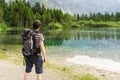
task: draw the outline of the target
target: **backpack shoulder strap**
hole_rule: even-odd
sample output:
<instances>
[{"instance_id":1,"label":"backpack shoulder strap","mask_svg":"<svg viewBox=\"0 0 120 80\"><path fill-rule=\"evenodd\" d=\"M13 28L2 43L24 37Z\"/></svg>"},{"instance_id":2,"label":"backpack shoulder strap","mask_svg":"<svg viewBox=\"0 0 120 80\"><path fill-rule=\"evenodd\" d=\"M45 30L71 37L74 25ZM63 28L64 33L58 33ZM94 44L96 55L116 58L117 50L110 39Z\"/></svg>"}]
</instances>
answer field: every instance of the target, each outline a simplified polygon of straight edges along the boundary
<instances>
[{"instance_id":1,"label":"backpack shoulder strap","mask_svg":"<svg viewBox=\"0 0 120 80\"><path fill-rule=\"evenodd\" d=\"M35 31L33 31L32 35L33 45L33 49L32 47L33 53L34 51L36 55L37 54L41 52L39 47L37 47L36 36L39 32Z\"/></svg>"},{"instance_id":2,"label":"backpack shoulder strap","mask_svg":"<svg viewBox=\"0 0 120 80\"><path fill-rule=\"evenodd\" d=\"M36 32L34 31L33 30L32 34L33 46L34 51L36 48Z\"/></svg>"}]
</instances>

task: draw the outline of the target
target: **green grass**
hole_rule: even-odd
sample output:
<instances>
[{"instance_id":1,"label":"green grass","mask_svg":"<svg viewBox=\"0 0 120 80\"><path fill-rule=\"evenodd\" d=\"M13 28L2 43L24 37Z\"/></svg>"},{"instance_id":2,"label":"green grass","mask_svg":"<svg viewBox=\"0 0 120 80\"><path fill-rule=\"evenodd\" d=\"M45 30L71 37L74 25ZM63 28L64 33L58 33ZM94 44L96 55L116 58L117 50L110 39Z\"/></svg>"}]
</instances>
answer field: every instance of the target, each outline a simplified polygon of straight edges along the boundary
<instances>
[{"instance_id":1,"label":"green grass","mask_svg":"<svg viewBox=\"0 0 120 80\"><path fill-rule=\"evenodd\" d=\"M69 67L58 65L53 63L47 62L45 65L46 68L53 69L61 71L59 72L67 73L71 72L72 68L73 67Z\"/></svg>"},{"instance_id":2,"label":"green grass","mask_svg":"<svg viewBox=\"0 0 120 80\"><path fill-rule=\"evenodd\" d=\"M22 66L23 62L23 57L21 51L21 45L12 45L4 44L0 44L0 59L4 60L8 60L15 63L16 64L21 64Z\"/></svg>"},{"instance_id":3,"label":"green grass","mask_svg":"<svg viewBox=\"0 0 120 80\"><path fill-rule=\"evenodd\" d=\"M71 27L72 28L82 28L80 27L85 28L120 28L120 22L107 21L107 22L102 21L96 22L92 20L87 21L83 20L81 21L72 22Z\"/></svg>"},{"instance_id":4,"label":"green grass","mask_svg":"<svg viewBox=\"0 0 120 80\"><path fill-rule=\"evenodd\" d=\"M86 74L82 76L81 74L77 73L74 72L74 68L72 67L68 67L60 65L59 65L52 63L48 62L45 64L45 68L53 69L60 72L64 75L69 76L67 77L71 80L100 80L98 78L90 74Z\"/></svg>"},{"instance_id":5,"label":"green grass","mask_svg":"<svg viewBox=\"0 0 120 80\"><path fill-rule=\"evenodd\" d=\"M3 60L7 60L8 58L9 57L5 54L0 54L0 59Z\"/></svg>"},{"instance_id":6,"label":"green grass","mask_svg":"<svg viewBox=\"0 0 120 80\"><path fill-rule=\"evenodd\" d=\"M82 75L81 80L97 80L99 79L90 74L88 74L83 76Z\"/></svg>"}]
</instances>

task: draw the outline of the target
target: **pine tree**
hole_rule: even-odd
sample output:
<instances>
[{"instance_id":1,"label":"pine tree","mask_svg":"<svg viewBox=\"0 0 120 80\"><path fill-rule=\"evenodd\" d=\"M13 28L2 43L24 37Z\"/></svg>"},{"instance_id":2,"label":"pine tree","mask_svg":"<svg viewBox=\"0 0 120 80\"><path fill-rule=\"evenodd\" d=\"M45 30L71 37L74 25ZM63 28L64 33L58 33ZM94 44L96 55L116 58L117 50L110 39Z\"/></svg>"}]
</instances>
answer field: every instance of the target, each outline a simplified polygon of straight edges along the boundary
<instances>
[{"instance_id":1,"label":"pine tree","mask_svg":"<svg viewBox=\"0 0 120 80\"><path fill-rule=\"evenodd\" d=\"M0 24L3 20L3 11L1 7L0 8Z\"/></svg>"}]
</instances>

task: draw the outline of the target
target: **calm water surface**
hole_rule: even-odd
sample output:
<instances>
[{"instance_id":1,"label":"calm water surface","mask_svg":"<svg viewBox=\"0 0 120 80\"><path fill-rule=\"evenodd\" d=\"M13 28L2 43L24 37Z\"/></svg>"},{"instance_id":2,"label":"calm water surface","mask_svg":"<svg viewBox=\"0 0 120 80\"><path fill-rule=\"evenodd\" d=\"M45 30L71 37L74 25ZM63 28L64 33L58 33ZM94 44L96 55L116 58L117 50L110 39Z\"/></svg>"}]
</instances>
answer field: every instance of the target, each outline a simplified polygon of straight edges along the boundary
<instances>
[{"instance_id":1,"label":"calm water surface","mask_svg":"<svg viewBox=\"0 0 120 80\"><path fill-rule=\"evenodd\" d=\"M116 28L110 28L106 29L102 28L103 29L82 29L76 30L78 29L74 30L63 30L59 31L61 30L56 31L52 30L53 31L49 31L45 33L44 34L46 38L45 42L46 46L49 46L49 54L58 54L60 56L71 57L77 55L84 55L93 57L106 58L112 59L116 61L120 61L120 29Z\"/></svg>"},{"instance_id":2,"label":"calm water surface","mask_svg":"<svg viewBox=\"0 0 120 80\"><path fill-rule=\"evenodd\" d=\"M86 65L98 68L104 70L106 70L114 72L120 73L120 29L118 28L106 28L108 29L103 28L101 29L77 29L75 30L51 31L47 33L45 33L46 38L45 42L46 46L49 46L47 50L48 50L47 52L48 54L54 56L52 57L56 57L60 59L65 59L66 61L66 62L83 65Z\"/></svg>"},{"instance_id":3,"label":"calm water surface","mask_svg":"<svg viewBox=\"0 0 120 80\"><path fill-rule=\"evenodd\" d=\"M88 56L96 58L104 58L111 59L116 61L120 61L120 28L100 28L96 29L74 29L64 30L60 29L56 30L46 30L42 31L45 37L45 45L47 49L47 53L50 55L54 55L54 56L62 58L62 57L67 58L69 57L73 57L77 55L81 55ZM21 43L21 38L20 33L22 32L12 31L8 31L8 33L4 34L0 34L0 44L5 44L14 45L18 44L19 46Z\"/></svg>"}]
</instances>

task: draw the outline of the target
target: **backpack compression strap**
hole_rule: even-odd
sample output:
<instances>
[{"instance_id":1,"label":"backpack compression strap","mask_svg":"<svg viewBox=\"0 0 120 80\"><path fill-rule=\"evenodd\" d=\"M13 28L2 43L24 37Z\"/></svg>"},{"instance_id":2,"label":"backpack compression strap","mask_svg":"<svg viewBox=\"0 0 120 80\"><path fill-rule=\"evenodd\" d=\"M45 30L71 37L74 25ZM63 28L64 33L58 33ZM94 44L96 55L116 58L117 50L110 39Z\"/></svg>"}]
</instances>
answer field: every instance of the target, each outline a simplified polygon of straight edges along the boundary
<instances>
[{"instance_id":1,"label":"backpack compression strap","mask_svg":"<svg viewBox=\"0 0 120 80\"><path fill-rule=\"evenodd\" d=\"M31 37L32 44L31 42L31 48L34 53L36 49L36 32L34 30Z\"/></svg>"}]
</instances>

